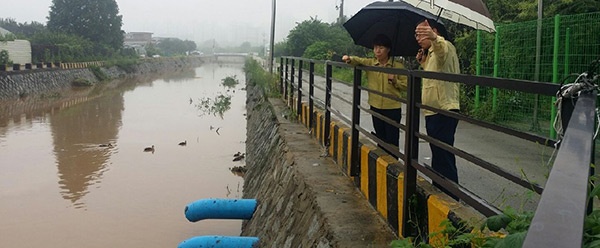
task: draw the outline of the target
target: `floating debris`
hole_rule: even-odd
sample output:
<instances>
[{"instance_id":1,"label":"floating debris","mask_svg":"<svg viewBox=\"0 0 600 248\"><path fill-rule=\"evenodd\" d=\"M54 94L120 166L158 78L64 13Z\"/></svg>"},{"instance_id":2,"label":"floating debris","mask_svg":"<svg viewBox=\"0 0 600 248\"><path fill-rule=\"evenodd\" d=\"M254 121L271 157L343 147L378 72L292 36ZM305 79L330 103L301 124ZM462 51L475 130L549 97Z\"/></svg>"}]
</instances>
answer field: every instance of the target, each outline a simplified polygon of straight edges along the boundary
<instances>
[{"instance_id":1,"label":"floating debris","mask_svg":"<svg viewBox=\"0 0 600 248\"><path fill-rule=\"evenodd\" d=\"M245 174L247 170L246 170L245 166L237 166L230 168L230 171L234 174L241 177L244 177Z\"/></svg>"}]
</instances>

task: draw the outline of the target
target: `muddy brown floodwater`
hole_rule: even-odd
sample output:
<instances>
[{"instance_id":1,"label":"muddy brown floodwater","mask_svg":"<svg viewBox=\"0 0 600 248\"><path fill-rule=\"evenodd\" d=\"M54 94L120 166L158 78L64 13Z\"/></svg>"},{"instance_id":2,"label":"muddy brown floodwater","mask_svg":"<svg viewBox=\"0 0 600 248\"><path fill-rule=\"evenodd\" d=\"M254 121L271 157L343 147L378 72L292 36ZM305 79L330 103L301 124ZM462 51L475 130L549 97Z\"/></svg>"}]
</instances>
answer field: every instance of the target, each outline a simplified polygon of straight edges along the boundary
<instances>
[{"instance_id":1,"label":"muddy brown floodwater","mask_svg":"<svg viewBox=\"0 0 600 248\"><path fill-rule=\"evenodd\" d=\"M232 162L234 153L245 151L246 124L243 64L216 64L207 64L189 71L136 83L96 97L70 103L66 106L33 114L25 112L17 116L0 116L0 247L45 247L49 248L82 247L92 248L119 247L175 247L184 240L195 236L210 235L240 235L241 220L206 220L190 224L184 217L184 208L188 203L205 198L242 198L243 178L231 172L230 168L244 165L244 160ZM228 76L238 80L239 84L231 89L221 84ZM144 148L153 146L155 152L143 152ZM178 145L185 140L186 146Z\"/></svg>"}]
</instances>

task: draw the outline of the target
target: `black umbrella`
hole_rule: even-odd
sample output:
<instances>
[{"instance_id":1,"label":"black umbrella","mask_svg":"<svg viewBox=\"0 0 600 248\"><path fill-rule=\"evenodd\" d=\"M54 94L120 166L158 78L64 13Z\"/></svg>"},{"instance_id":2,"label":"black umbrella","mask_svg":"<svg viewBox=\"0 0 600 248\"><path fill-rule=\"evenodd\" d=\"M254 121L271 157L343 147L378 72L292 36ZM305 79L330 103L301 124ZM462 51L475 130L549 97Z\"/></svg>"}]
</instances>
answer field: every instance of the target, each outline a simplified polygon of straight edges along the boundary
<instances>
[{"instance_id":1,"label":"black umbrella","mask_svg":"<svg viewBox=\"0 0 600 248\"><path fill-rule=\"evenodd\" d=\"M415 7L405 2L398 1L396 2L375 2L370 4L363 8L347 21L343 25L354 41L355 44L369 48L373 48L373 39L379 34L383 34L392 40L391 56L415 56L420 47L415 38L415 29L418 23L424 19L428 19L430 24L435 26L443 37L448 38L446 30L441 21L434 21L438 18L430 13Z\"/></svg>"}]
</instances>

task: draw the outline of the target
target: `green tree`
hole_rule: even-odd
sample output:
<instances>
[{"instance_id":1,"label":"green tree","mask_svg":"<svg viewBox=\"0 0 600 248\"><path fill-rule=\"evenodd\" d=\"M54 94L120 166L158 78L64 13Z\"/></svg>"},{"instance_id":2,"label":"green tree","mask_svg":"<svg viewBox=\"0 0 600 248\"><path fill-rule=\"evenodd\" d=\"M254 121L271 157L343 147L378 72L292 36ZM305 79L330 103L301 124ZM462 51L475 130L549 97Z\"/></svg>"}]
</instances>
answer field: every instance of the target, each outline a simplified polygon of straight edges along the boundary
<instances>
[{"instance_id":1,"label":"green tree","mask_svg":"<svg viewBox=\"0 0 600 248\"><path fill-rule=\"evenodd\" d=\"M547 9L548 13L551 15L559 14L564 15L584 13L589 13L596 12L600 11L600 1L596 0L576 0L578 1L570 0L553 0Z\"/></svg>"},{"instance_id":2,"label":"green tree","mask_svg":"<svg viewBox=\"0 0 600 248\"><path fill-rule=\"evenodd\" d=\"M197 49L197 44L193 41L189 40L185 40L184 42L186 47L186 51L193 51Z\"/></svg>"},{"instance_id":3,"label":"green tree","mask_svg":"<svg viewBox=\"0 0 600 248\"><path fill-rule=\"evenodd\" d=\"M306 20L300 23L290 31L287 37L287 47L292 56L302 56L306 48L316 42L326 40L328 33L329 25L315 18L311 17L310 20Z\"/></svg>"},{"instance_id":4,"label":"green tree","mask_svg":"<svg viewBox=\"0 0 600 248\"><path fill-rule=\"evenodd\" d=\"M44 24L38 22L24 23L17 23L14 19L8 18L6 19L0 18L0 27L1 27L9 31L21 39L26 39L32 36L37 33L42 32L46 30L46 28Z\"/></svg>"},{"instance_id":5,"label":"green tree","mask_svg":"<svg viewBox=\"0 0 600 248\"><path fill-rule=\"evenodd\" d=\"M87 61L97 60L105 58L96 53L95 50L96 44L85 38L72 34L68 34L56 32L44 31L35 34L29 38L32 46L32 61L43 61L47 62L60 61L64 62Z\"/></svg>"},{"instance_id":6,"label":"green tree","mask_svg":"<svg viewBox=\"0 0 600 248\"><path fill-rule=\"evenodd\" d=\"M115 50L121 49L123 45L124 33L121 29L122 25L122 17L119 13L119 9L115 0L54 0L50 10L47 26L52 31L79 35L92 41L97 42Z\"/></svg>"},{"instance_id":7,"label":"green tree","mask_svg":"<svg viewBox=\"0 0 600 248\"><path fill-rule=\"evenodd\" d=\"M161 51L163 55L168 56L179 55L183 55L190 51L196 50L196 46L195 42L187 40L181 40L177 38L169 38L162 40L158 43L157 48Z\"/></svg>"},{"instance_id":8,"label":"green tree","mask_svg":"<svg viewBox=\"0 0 600 248\"><path fill-rule=\"evenodd\" d=\"M274 44L274 50L273 54L274 58L284 56L289 56L290 52L288 50L287 45L287 41L282 41Z\"/></svg>"},{"instance_id":9,"label":"green tree","mask_svg":"<svg viewBox=\"0 0 600 248\"><path fill-rule=\"evenodd\" d=\"M150 43L145 46L146 54L147 57L152 57L154 55L161 55L161 51L152 43Z\"/></svg>"},{"instance_id":10,"label":"green tree","mask_svg":"<svg viewBox=\"0 0 600 248\"><path fill-rule=\"evenodd\" d=\"M505 0L486 0L485 2L492 16L492 20L497 23L517 22L537 19L537 1ZM600 1L594 0L545 0L543 3L543 17L550 17L558 14L565 15L596 12L600 10Z\"/></svg>"},{"instance_id":11,"label":"green tree","mask_svg":"<svg viewBox=\"0 0 600 248\"><path fill-rule=\"evenodd\" d=\"M332 45L331 48L333 53L338 54L351 54L359 56L366 56L371 49L369 48L365 48L361 46L355 45L353 40L343 26L336 24L332 24L329 28L328 32L328 36L327 36L325 41Z\"/></svg>"},{"instance_id":12,"label":"green tree","mask_svg":"<svg viewBox=\"0 0 600 248\"><path fill-rule=\"evenodd\" d=\"M313 59L321 60L325 60L330 59L331 50L331 46L328 42L322 41L318 41L308 46L308 47L304 52L304 53L302 57Z\"/></svg>"},{"instance_id":13,"label":"green tree","mask_svg":"<svg viewBox=\"0 0 600 248\"><path fill-rule=\"evenodd\" d=\"M0 65L5 65L12 64L12 62L9 57L8 51L4 50L0 50Z\"/></svg>"},{"instance_id":14,"label":"green tree","mask_svg":"<svg viewBox=\"0 0 600 248\"><path fill-rule=\"evenodd\" d=\"M0 36L0 42L13 41L18 38L16 37L17 36L11 33L9 33L2 35L1 33Z\"/></svg>"},{"instance_id":15,"label":"green tree","mask_svg":"<svg viewBox=\"0 0 600 248\"><path fill-rule=\"evenodd\" d=\"M297 24L295 28L291 30L287 38L287 52L292 54L294 56L302 56L305 52L306 49L317 42L325 42L329 44L328 52L339 54L349 54L364 55L366 50L361 47L355 45L353 41L345 29L340 24L328 24L311 17L311 19ZM315 51L311 51L312 54Z\"/></svg>"}]
</instances>

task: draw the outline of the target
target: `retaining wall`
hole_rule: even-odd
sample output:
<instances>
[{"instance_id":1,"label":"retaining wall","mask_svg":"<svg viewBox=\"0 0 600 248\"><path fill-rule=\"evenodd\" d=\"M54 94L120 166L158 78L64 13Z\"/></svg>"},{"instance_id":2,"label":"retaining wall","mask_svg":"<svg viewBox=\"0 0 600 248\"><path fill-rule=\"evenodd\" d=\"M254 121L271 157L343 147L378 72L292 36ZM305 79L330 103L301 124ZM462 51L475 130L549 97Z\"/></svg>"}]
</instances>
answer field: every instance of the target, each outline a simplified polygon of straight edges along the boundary
<instances>
[{"instance_id":1,"label":"retaining wall","mask_svg":"<svg viewBox=\"0 0 600 248\"><path fill-rule=\"evenodd\" d=\"M54 67L31 70L7 71L0 71L0 100L14 100L28 96L40 94L47 94L54 91L60 91L71 87L71 83L77 79L84 79L93 84L100 82L91 69L86 68L90 63L66 63ZM108 68L99 68L105 75L112 79L128 76L133 76L150 73L156 73L161 71L200 65L203 59L199 57L181 57L179 58L166 58L143 60L140 64L129 66L125 70L117 66L113 66Z\"/></svg>"},{"instance_id":2,"label":"retaining wall","mask_svg":"<svg viewBox=\"0 0 600 248\"><path fill-rule=\"evenodd\" d=\"M298 247L389 247L390 242L397 238L390 227L364 199L350 178L346 177L329 157L320 156L325 152L299 121L289 119L292 115L281 99L268 99L263 96L261 90L248 84L247 91L247 114L246 166L247 170L244 186L244 198L255 198L259 202L252 219L243 223L242 236L255 236L260 238L260 247L275 247L279 248Z\"/></svg>"}]
</instances>

